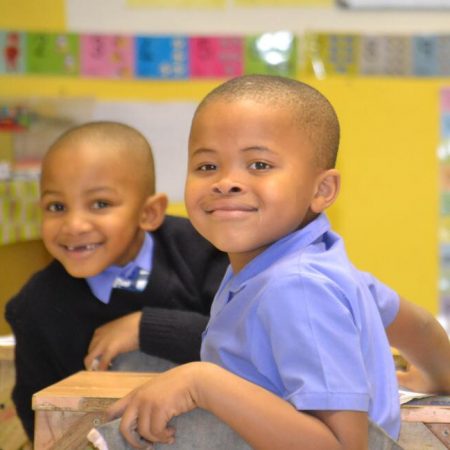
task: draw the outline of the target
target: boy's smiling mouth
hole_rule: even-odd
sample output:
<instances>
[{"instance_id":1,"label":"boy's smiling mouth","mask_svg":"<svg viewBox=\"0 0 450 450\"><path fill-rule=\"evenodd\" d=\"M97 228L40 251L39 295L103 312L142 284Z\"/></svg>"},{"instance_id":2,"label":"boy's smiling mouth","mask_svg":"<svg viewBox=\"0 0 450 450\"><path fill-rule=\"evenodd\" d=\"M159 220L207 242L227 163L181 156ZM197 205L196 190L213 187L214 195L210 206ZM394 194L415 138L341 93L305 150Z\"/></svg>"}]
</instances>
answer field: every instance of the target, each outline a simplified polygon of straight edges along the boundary
<instances>
[{"instance_id":1,"label":"boy's smiling mouth","mask_svg":"<svg viewBox=\"0 0 450 450\"><path fill-rule=\"evenodd\" d=\"M93 251L102 245L99 243L95 243L97 244L92 244L72 245L62 245L63 248L70 253L80 253Z\"/></svg>"},{"instance_id":2,"label":"boy's smiling mouth","mask_svg":"<svg viewBox=\"0 0 450 450\"><path fill-rule=\"evenodd\" d=\"M223 218L239 218L241 217L257 211L257 208L252 206L239 203L221 202L206 207L205 212L209 215L215 216Z\"/></svg>"}]
</instances>

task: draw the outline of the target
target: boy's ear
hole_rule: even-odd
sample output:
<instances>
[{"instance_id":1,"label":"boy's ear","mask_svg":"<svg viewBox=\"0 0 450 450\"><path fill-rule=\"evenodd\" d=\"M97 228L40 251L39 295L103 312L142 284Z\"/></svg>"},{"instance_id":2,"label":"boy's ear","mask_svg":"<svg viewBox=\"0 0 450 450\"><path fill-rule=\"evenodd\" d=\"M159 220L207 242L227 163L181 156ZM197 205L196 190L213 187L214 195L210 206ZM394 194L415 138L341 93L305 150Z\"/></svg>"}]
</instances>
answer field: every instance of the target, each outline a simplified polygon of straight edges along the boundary
<instances>
[{"instance_id":1,"label":"boy's ear","mask_svg":"<svg viewBox=\"0 0 450 450\"><path fill-rule=\"evenodd\" d=\"M311 203L311 210L315 213L321 213L326 209L333 204L337 197L340 189L340 176L339 172L335 169L330 169L325 171L319 175L318 180L317 189L314 197Z\"/></svg>"},{"instance_id":2,"label":"boy's ear","mask_svg":"<svg viewBox=\"0 0 450 450\"><path fill-rule=\"evenodd\" d=\"M168 199L166 195L162 193L158 193L147 198L144 205L142 209L140 223L139 222L140 228L146 231L154 231L159 228L163 221L165 217L166 210L168 203Z\"/></svg>"}]
</instances>

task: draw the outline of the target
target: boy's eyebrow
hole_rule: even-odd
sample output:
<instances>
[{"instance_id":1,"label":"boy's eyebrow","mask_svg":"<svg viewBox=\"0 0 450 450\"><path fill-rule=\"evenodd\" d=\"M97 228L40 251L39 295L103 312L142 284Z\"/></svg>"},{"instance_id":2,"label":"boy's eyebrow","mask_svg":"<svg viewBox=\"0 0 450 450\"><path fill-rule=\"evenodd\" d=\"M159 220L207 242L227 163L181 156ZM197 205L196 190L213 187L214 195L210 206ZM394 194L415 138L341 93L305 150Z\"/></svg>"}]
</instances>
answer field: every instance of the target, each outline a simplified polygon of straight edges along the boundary
<instances>
[{"instance_id":1,"label":"boy's eyebrow","mask_svg":"<svg viewBox=\"0 0 450 450\"><path fill-rule=\"evenodd\" d=\"M242 149L243 152L254 151L266 152L273 153L273 151L269 148L265 146L260 146L257 145L248 147Z\"/></svg>"},{"instance_id":2,"label":"boy's eyebrow","mask_svg":"<svg viewBox=\"0 0 450 450\"><path fill-rule=\"evenodd\" d=\"M200 149L196 149L192 152L191 156L195 156L204 154L204 153L208 154L209 153L215 153L217 152L211 149L205 148L198 148Z\"/></svg>"},{"instance_id":3,"label":"boy's eyebrow","mask_svg":"<svg viewBox=\"0 0 450 450\"><path fill-rule=\"evenodd\" d=\"M90 194L94 194L98 192L107 191L115 192L117 190L113 187L107 186L99 186L87 190L86 193Z\"/></svg>"},{"instance_id":4,"label":"boy's eyebrow","mask_svg":"<svg viewBox=\"0 0 450 450\"><path fill-rule=\"evenodd\" d=\"M100 192L106 192L104 191L115 192L115 188L108 186L99 186L84 191L88 194L94 194ZM50 189L46 189L41 192L41 197L45 195L59 195L60 191Z\"/></svg>"},{"instance_id":5,"label":"boy's eyebrow","mask_svg":"<svg viewBox=\"0 0 450 450\"><path fill-rule=\"evenodd\" d=\"M265 152L274 153L271 149L265 146L253 145L255 146L244 147L246 148L241 149L242 152L246 152L255 151ZM217 151L212 149L206 148L200 148L193 151L192 156L195 156L199 154L208 153L217 153Z\"/></svg>"}]
</instances>

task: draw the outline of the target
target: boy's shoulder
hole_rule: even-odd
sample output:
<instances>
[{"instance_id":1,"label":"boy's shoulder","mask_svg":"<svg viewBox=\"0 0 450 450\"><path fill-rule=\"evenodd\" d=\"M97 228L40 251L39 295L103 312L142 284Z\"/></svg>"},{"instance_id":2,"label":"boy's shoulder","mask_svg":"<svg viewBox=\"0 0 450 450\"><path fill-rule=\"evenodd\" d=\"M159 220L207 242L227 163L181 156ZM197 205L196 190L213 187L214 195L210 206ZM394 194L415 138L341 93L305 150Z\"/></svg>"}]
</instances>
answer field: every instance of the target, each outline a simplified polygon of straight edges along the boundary
<instances>
[{"instance_id":1,"label":"boy's shoulder","mask_svg":"<svg viewBox=\"0 0 450 450\"><path fill-rule=\"evenodd\" d=\"M157 231L172 230L187 231L193 229L193 227L189 219L185 217L169 215L166 215L162 224Z\"/></svg>"},{"instance_id":2,"label":"boy's shoulder","mask_svg":"<svg viewBox=\"0 0 450 450\"><path fill-rule=\"evenodd\" d=\"M175 261L185 260L191 269L200 272L207 269L204 267L214 262L214 266L220 268L221 276L229 262L227 254L215 248L212 244L199 234L187 218L167 215L162 225L153 234L155 241L155 251L157 255L165 254L169 260Z\"/></svg>"},{"instance_id":3,"label":"boy's shoulder","mask_svg":"<svg viewBox=\"0 0 450 450\"><path fill-rule=\"evenodd\" d=\"M166 215L166 216L162 224L153 234L164 241L170 241L175 242L178 244L189 246L196 245L203 245L208 248L213 248L212 244L211 244L196 231L188 218L177 216Z\"/></svg>"},{"instance_id":4,"label":"boy's shoulder","mask_svg":"<svg viewBox=\"0 0 450 450\"><path fill-rule=\"evenodd\" d=\"M26 283L22 287L19 292L10 299L6 306L6 312L12 312L18 309L22 309L30 311L43 308L45 304L50 304L54 302L55 298L59 299L69 295L76 295L88 287L84 280L72 277L57 260L52 260L46 267L34 273Z\"/></svg>"}]
</instances>

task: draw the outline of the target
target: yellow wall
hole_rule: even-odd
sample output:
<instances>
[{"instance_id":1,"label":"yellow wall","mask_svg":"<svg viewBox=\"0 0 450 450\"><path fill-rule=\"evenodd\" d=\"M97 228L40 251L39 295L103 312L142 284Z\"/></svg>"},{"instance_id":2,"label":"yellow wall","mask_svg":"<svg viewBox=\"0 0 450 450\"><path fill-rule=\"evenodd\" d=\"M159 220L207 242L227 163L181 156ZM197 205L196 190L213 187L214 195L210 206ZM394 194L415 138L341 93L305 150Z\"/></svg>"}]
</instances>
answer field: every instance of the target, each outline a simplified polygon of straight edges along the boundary
<instances>
[{"instance_id":1,"label":"yellow wall","mask_svg":"<svg viewBox=\"0 0 450 450\"><path fill-rule=\"evenodd\" d=\"M66 18L65 17L65 4L64 0L0 0L0 28L7 29L9 28L14 29L31 31L32 30L60 31L65 29Z\"/></svg>"},{"instance_id":2,"label":"yellow wall","mask_svg":"<svg viewBox=\"0 0 450 450\"><path fill-rule=\"evenodd\" d=\"M437 244L437 219L438 215L436 150L439 140L439 89L450 83L447 79L419 79L336 78L319 81L312 79L304 80L319 88L336 106L342 125L342 143L338 166L343 175L341 195L337 203L330 211L330 217L336 230L344 236L349 254L360 268L370 271L408 298L433 312L437 312L437 279L438 275ZM104 100L115 99L160 101L171 100L198 100L218 83L211 81L130 81L75 79L52 77L13 77L1 76L0 81L0 95L36 95L70 97L89 96ZM55 17L47 17L50 27L64 29L63 10L56 8ZM47 29L44 22L33 28L31 17L26 17L20 29L34 28ZM0 248L0 267L10 263L11 254ZM31 261L42 251L31 243L27 251ZM2 283L20 285L18 275L4 280L2 275ZM20 24L5 22L6 14L1 14L0 27L12 27ZM6 2L10 8L28 2L20 1ZM30 268L16 267L14 274L21 274Z\"/></svg>"}]
</instances>

